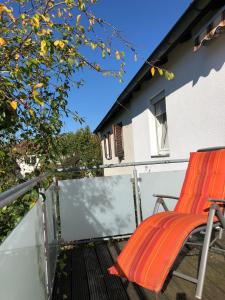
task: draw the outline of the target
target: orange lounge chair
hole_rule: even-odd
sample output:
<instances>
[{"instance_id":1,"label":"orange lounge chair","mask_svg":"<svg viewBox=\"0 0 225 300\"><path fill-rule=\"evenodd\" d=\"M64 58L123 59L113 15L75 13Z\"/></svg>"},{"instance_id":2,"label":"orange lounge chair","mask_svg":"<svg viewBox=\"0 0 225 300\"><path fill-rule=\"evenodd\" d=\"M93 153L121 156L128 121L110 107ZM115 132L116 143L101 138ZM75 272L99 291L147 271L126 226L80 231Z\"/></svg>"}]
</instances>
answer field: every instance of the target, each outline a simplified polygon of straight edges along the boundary
<instances>
[{"instance_id":1,"label":"orange lounge chair","mask_svg":"<svg viewBox=\"0 0 225 300\"><path fill-rule=\"evenodd\" d=\"M165 210L168 210L149 217L141 223L131 237L119 256L114 266L108 269L110 274L119 275L127 278L127 279L155 292L160 292L176 258L184 245L194 233L205 231L205 236L202 250L200 266L197 279L175 271L174 270L173 274L197 284L196 297L201 299L203 288L209 247L215 246L211 241L212 231L215 230L217 238L221 238L222 232L225 227L225 220L223 212L223 208L225 203L225 149L212 150L208 149L208 151L202 150L191 154L189 163L180 196L179 198L169 196L157 195L157 201L154 211L155 213L161 203ZM179 200L173 212L169 212L163 198L175 198Z\"/></svg>"}]
</instances>

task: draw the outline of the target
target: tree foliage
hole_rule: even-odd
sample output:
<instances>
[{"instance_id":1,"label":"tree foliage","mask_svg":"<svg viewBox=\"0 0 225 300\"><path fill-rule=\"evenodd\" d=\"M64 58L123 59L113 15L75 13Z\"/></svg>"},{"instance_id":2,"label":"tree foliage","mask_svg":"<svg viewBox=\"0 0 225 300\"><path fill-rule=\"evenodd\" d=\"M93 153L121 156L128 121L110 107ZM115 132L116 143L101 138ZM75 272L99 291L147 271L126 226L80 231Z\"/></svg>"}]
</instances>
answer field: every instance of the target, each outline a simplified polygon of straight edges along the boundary
<instances>
[{"instance_id":1,"label":"tree foliage","mask_svg":"<svg viewBox=\"0 0 225 300\"><path fill-rule=\"evenodd\" d=\"M67 133L63 134L58 137L59 145L59 151L58 158L59 156L60 165L64 168L68 168L87 167L89 168L98 166L102 164L101 146L99 138L91 132L90 128L88 126L78 130L74 133ZM85 171L85 170L79 172L76 176L82 177L92 175L102 175L102 172L99 170L93 170Z\"/></svg>"},{"instance_id":2,"label":"tree foliage","mask_svg":"<svg viewBox=\"0 0 225 300\"><path fill-rule=\"evenodd\" d=\"M28 141L25 156L28 152L41 158L42 171L59 157L59 152L68 151L64 153L68 160L79 156L79 164L92 166L100 163L100 151L98 147L98 143L88 129L83 129L77 133L64 135L58 138L62 125L62 117L72 114L76 121L82 121L76 111L70 111L68 107L68 96L70 89L74 86L79 88L83 83L79 73L86 68L107 75L112 75L121 80L124 70L124 51L114 46L114 39L121 41L121 48L128 48L133 52L136 60L137 55L132 45L123 38L118 30L111 24L100 18L93 13L92 8L97 0L6 0L0 3L0 192L21 181L18 175L18 167L16 161L21 155L18 146L23 141ZM0 211L0 226L4 233L8 233L15 223L25 212L37 195L36 191L31 191L22 201ZM174 77L172 73L153 65L151 62L147 62L151 68L151 73L154 77L156 69L160 75L165 75L166 79L170 80ZM115 63L115 70L107 69L106 58L114 59ZM88 55L93 51L97 54L95 60L91 60L92 55ZM65 146L69 144L73 150L73 154Z\"/></svg>"},{"instance_id":3,"label":"tree foliage","mask_svg":"<svg viewBox=\"0 0 225 300\"><path fill-rule=\"evenodd\" d=\"M78 87L84 82L80 79L79 71L88 68L106 75L116 76L121 80L124 70L124 52L115 46L114 40L120 40L122 48L127 47L136 54L133 46L122 37L119 30L109 23L94 14L92 8L97 0L31 0L6 0L0 4L0 128L0 136L1 158L7 162L9 152L13 149L12 144L16 144L18 140L31 140L37 145L36 150L43 160L48 161L53 160L56 146L54 137L59 134L62 126L62 116L72 113L75 121L81 121L77 113L68 110L68 94L73 84ZM146 62L151 66L151 75L155 76L155 69L169 80L173 79L174 74L154 65L150 62ZM115 60L115 70L107 70L104 61L107 57ZM96 53L96 60L90 59L92 50ZM1 165L0 173L4 174L7 170ZM17 153L11 152L11 157ZM10 149L6 146L10 145Z\"/></svg>"},{"instance_id":4,"label":"tree foliage","mask_svg":"<svg viewBox=\"0 0 225 300\"><path fill-rule=\"evenodd\" d=\"M54 136L58 135L62 126L62 116L72 113L75 121L81 121L77 113L69 111L67 97L73 83L77 88L83 84L78 71L88 68L101 73L121 78L124 71L124 52L113 48L113 39L119 39L126 46L134 51L131 45L123 39L115 27L93 14L91 9L96 0L35 0L31 1L23 0L8 0L0 4L0 117L0 134L1 158L8 158L8 144L12 145L12 141L32 139L38 146L38 153L47 160L53 160L55 151ZM116 70L108 70L103 67L106 56L115 60ZM88 55L89 51L96 51L96 61L92 61ZM3 165L0 173L6 172Z\"/></svg>"},{"instance_id":5,"label":"tree foliage","mask_svg":"<svg viewBox=\"0 0 225 300\"><path fill-rule=\"evenodd\" d=\"M83 83L79 72L87 68L97 72L121 78L124 71L124 52L113 47L113 40L117 39L121 40L122 44L133 50L130 44L125 41L115 27L93 14L92 10L95 0L67 0L63 1L55 0L7 0L0 3L0 192L22 181L17 163L17 159L30 153L38 155L41 159L42 171L58 158L60 146L58 137L61 129L63 116L73 114L75 121L82 121L76 112L68 110L68 93L72 87L80 87ZM7 235L20 219L38 198L38 190L35 189L14 203L0 210L0 225L2 233L0 239ZM115 60L116 71L104 68L104 61L107 57ZM18 150L23 141L29 141L24 153ZM81 157L82 162L92 163L89 158ZM85 143L76 148L80 155ZM94 51L96 53L94 61L89 58L94 56L88 54ZM92 134L84 130L87 138ZM91 135L92 146L94 141ZM81 144L83 140L80 134Z\"/></svg>"}]
</instances>

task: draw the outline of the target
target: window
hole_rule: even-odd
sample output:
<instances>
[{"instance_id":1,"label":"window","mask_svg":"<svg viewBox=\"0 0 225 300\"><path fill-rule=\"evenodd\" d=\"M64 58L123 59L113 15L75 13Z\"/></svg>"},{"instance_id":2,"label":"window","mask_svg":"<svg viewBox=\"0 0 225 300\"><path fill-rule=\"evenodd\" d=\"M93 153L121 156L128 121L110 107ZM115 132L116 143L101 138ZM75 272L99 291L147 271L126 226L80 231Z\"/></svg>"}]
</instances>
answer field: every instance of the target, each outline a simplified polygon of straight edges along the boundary
<instances>
[{"instance_id":1,"label":"window","mask_svg":"<svg viewBox=\"0 0 225 300\"><path fill-rule=\"evenodd\" d=\"M33 167L36 163L36 156L29 156L25 157L25 163L29 165L33 165Z\"/></svg>"},{"instance_id":2,"label":"window","mask_svg":"<svg viewBox=\"0 0 225 300\"><path fill-rule=\"evenodd\" d=\"M156 127L157 141L159 155L160 154L168 153L169 148L168 141L168 135L167 118L166 111L165 98L156 103L154 106L155 107Z\"/></svg>"},{"instance_id":3,"label":"window","mask_svg":"<svg viewBox=\"0 0 225 300\"><path fill-rule=\"evenodd\" d=\"M111 135L109 131L105 136L104 134L104 150L105 158L109 160L112 159L112 155L111 142Z\"/></svg>"},{"instance_id":4,"label":"window","mask_svg":"<svg viewBox=\"0 0 225 300\"><path fill-rule=\"evenodd\" d=\"M167 119L166 109L165 96L164 91L162 91L152 99L151 100L151 111L154 117L155 129L155 134L152 135L155 136L155 141L156 147L153 148L157 149L157 151L156 155L167 155L169 152L168 132Z\"/></svg>"},{"instance_id":5,"label":"window","mask_svg":"<svg viewBox=\"0 0 225 300\"><path fill-rule=\"evenodd\" d=\"M113 125L114 145L115 152L115 156L119 158L120 160L124 158L124 153L123 140L122 127L122 123L118 123L118 124Z\"/></svg>"}]
</instances>

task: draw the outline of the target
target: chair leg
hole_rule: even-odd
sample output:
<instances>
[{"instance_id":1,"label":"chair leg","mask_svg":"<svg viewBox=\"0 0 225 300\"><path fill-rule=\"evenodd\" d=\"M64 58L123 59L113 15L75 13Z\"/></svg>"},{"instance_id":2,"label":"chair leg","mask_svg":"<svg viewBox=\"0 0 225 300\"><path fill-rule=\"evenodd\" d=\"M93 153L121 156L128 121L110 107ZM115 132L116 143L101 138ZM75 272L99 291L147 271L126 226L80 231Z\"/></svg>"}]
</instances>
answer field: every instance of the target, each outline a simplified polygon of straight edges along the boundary
<instances>
[{"instance_id":1,"label":"chair leg","mask_svg":"<svg viewBox=\"0 0 225 300\"><path fill-rule=\"evenodd\" d=\"M212 206L210 209L208 218L206 232L204 240L203 247L201 255L200 265L199 269L197 285L195 297L199 299L203 298L202 297L203 288L206 270L207 261L210 243L212 233L213 225L213 221L215 214L215 208Z\"/></svg>"},{"instance_id":2,"label":"chair leg","mask_svg":"<svg viewBox=\"0 0 225 300\"><path fill-rule=\"evenodd\" d=\"M218 239L220 239L221 240L223 236L223 228L220 228L219 230Z\"/></svg>"},{"instance_id":3,"label":"chair leg","mask_svg":"<svg viewBox=\"0 0 225 300\"><path fill-rule=\"evenodd\" d=\"M153 210L153 214L154 216L157 212L158 213L160 206L162 202L162 198L157 198L156 203L155 201L155 205Z\"/></svg>"}]
</instances>

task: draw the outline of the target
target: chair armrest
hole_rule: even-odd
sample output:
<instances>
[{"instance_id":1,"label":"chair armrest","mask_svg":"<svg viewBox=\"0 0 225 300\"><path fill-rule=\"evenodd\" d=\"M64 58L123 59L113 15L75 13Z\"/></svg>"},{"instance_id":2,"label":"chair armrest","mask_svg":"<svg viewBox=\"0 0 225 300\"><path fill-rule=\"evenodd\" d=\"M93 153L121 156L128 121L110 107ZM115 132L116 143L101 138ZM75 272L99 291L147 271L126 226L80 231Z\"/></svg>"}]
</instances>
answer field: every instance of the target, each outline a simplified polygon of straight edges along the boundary
<instances>
[{"instance_id":1,"label":"chair armrest","mask_svg":"<svg viewBox=\"0 0 225 300\"><path fill-rule=\"evenodd\" d=\"M179 197L167 195L155 194L153 194L153 197L161 198L172 199L178 200L179 198Z\"/></svg>"},{"instance_id":2,"label":"chair armrest","mask_svg":"<svg viewBox=\"0 0 225 300\"><path fill-rule=\"evenodd\" d=\"M173 199L178 200L179 198L180 197L165 195L157 194L153 194L154 197L157 197L155 205L153 212L153 214L157 213L159 209L160 205L162 205L162 207L163 207L165 211L169 211L169 210L164 200L164 198L167 199Z\"/></svg>"},{"instance_id":3,"label":"chair armrest","mask_svg":"<svg viewBox=\"0 0 225 300\"><path fill-rule=\"evenodd\" d=\"M219 199L209 198L209 201L212 202L219 202L225 204L225 199Z\"/></svg>"}]
</instances>

